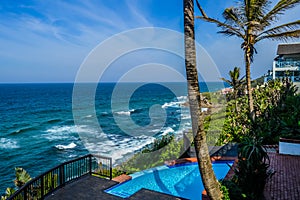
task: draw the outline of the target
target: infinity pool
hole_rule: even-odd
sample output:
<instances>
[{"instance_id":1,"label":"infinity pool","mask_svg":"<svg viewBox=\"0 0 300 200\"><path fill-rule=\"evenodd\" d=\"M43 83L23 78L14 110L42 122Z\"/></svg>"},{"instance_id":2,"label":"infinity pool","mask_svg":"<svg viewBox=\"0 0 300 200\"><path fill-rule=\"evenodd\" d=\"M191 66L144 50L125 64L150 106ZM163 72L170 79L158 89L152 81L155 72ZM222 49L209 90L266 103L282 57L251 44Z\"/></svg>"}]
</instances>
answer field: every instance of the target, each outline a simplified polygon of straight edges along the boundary
<instances>
[{"instance_id":1,"label":"infinity pool","mask_svg":"<svg viewBox=\"0 0 300 200\"><path fill-rule=\"evenodd\" d=\"M191 163L193 164L188 164L171 167L163 166L155 168L132 174L132 180L126 182L115 186L106 190L105 192L121 197L126 198L134 194L139 190L143 188L172 195L189 199L194 200L201 200L201 195L204 188L201 180L199 171L197 163ZM213 162L213 168L217 179L221 179L225 177L228 172L230 168L228 164L232 166L233 162Z\"/></svg>"}]
</instances>

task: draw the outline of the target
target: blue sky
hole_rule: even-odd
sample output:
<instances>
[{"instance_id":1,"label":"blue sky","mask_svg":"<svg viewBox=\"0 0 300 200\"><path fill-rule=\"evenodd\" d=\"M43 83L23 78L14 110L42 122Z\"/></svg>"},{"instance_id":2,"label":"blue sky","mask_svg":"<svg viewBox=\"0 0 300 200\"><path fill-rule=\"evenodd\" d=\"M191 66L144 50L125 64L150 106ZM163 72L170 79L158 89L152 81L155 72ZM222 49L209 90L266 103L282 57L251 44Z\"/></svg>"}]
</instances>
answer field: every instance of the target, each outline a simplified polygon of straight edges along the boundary
<instances>
[{"instance_id":1,"label":"blue sky","mask_svg":"<svg viewBox=\"0 0 300 200\"><path fill-rule=\"evenodd\" d=\"M0 0L0 82L4 83L43 82L73 82L80 66L86 57L99 43L112 36L121 32L136 28L149 27L160 27L183 32L183 10L182 0L64 0L26 0ZM240 46L240 40L233 38L227 38L216 33L218 30L216 26L196 20L196 39L208 53L216 64L222 76L226 77L229 70L236 66L241 67L244 74L243 56ZM267 41L257 45L258 53L252 66L252 78L256 78L265 73L271 67L278 42ZM206 1L202 0L204 8L209 15L221 19L221 13L224 8L234 5L234 0L222 0ZM281 22L293 21L299 19L300 5L282 17Z\"/></svg>"}]
</instances>

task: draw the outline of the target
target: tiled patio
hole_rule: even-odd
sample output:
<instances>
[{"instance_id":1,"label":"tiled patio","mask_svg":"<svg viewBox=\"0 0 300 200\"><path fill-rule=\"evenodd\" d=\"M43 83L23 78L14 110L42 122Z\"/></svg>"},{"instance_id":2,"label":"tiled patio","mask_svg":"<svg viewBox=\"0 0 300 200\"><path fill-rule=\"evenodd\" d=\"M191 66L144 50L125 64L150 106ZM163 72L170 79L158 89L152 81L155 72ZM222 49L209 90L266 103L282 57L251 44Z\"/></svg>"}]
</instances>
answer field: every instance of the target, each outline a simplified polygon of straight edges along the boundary
<instances>
[{"instance_id":1,"label":"tiled patio","mask_svg":"<svg viewBox=\"0 0 300 200\"><path fill-rule=\"evenodd\" d=\"M300 156L283 155L276 153L268 153L270 160L270 165L271 169L275 170L276 172L266 185L265 190L265 194L266 200L300 200Z\"/></svg>"}]
</instances>

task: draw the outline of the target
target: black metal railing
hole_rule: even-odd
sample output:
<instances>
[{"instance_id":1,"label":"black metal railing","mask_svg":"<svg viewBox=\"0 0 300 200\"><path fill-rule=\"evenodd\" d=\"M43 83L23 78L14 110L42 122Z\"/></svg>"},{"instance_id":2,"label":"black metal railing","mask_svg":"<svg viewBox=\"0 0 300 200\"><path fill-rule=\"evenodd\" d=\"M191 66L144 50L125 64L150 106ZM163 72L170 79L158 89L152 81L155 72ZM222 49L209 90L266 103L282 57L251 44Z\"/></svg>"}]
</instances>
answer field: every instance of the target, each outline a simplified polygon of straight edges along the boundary
<instances>
[{"instance_id":1,"label":"black metal railing","mask_svg":"<svg viewBox=\"0 0 300 200\"><path fill-rule=\"evenodd\" d=\"M112 159L108 157L92 155L91 154L63 163L51 169L37 177L29 181L11 196L7 200L34 200L43 199L46 195L63 186L67 183L88 174L92 175L93 174L97 175L101 177L112 179Z\"/></svg>"}]
</instances>

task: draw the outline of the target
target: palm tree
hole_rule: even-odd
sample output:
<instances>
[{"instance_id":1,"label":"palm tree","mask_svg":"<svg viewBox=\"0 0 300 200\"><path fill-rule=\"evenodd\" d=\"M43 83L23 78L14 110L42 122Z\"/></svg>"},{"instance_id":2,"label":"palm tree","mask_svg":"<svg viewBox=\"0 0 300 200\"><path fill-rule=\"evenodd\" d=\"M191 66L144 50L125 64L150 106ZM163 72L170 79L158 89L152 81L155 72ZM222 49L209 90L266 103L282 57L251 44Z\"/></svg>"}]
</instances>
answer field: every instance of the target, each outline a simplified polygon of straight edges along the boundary
<instances>
[{"instance_id":1,"label":"palm tree","mask_svg":"<svg viewBox=\"0 0 300 200\"><path fill-rule=\"evenodd\" d=\"M14 181L15 186L19 189L20 188L24 185L29 181L31 180L31 178L29 174L25 169L18 167L16 167L15 170L16 179ZM1 196L1 200L5 200L9 198L14 192L15 194L15 189L11 188L7 188L4 196Z\"/></svg>"},{"instance_id":2,"label":"palm tree","mask_svg":"<svg viewBox=\"0 0 300 200\"><path fill-rule=\"evenodd\" d=\"M196 17L206 21L215 24L222 29L219 33L229 36L236 36L242 40L241 48L243 49L244 53L248 97L249 113L251 121L255 121L252 93L251 87L250 66L253 61L253 55L256 53L255 44L265 39L278 40L283 40L285 41L292 38L299 38L300 34L299 25L300 27L300 20L295 21L272 27L271 25L278 21L278 17L288 10L296 6L300 1L300 0L280 0L273 8L269 9L272 2L269 0L240 0L236 7L231 7L224 10L223 15L225 21L221 22L216 19L208 17L197 0L197 5L202 15L203 16Z\"/></svg>"},{"instance_id":3,"label":"palm tree","mask_svg":"<svg viewBox=\"0 0 300 200\"><path fill-rule=\"evenodd\" d=\"M203 184L206 190L209 197L213 200L217 200L221 199L221 193L220 189L219 184L215 176L212 166L206 141L206 135L204 130L203 121L203 117L201 111L201 105L199 88L198 79L198 75L196 65L196 50L195 46L194 23L194 0L184 0L184 22L185 44L185 60L186 72L188 84L188 93L190 109L192 121L192 127L194 138L194 142L199 168L201 175Z\"/></svg>"},{"instance_id":4,"label":"palm tree","mask_svg":"<svg viewBox=\"0 0 300 200\"><path fill-rule=\"evenodd\" d=\"M3 196L1 196L1 200L6 200L12 195L13 195L14 192L15 194L15 189L11 188L7 188L5 192L5 195Z\"/></svg>"},{"instance_id":5,"label":"palm tree","mask_svg":"<svg viewBox=\"0 0 300 200\"><path fill-rule=\"evenodd\" d=\"M230 80L228 79L222 78L220 79L228 83L233 89L233 96L235 100L235 108L236 112L238 112L238 108L237 101L238 93L241 91L242 87L245 83L244 75L241 79L240 76L240 68L236 67L234 67L233 71L229 71Z\"/></svg>"},{"instance_id":6,"label":"palm tree","mask_svg":"<svg viewBox=\"0 0 300 200\"><path fill-rule=\"evenodd\" d=\"M29 174L25 169L18 167L16 168L15 169L16 179L14 181L16 187L20 188L24 185L29 181L31 180L31 178Z\"/></svg>"}]
</instances>

